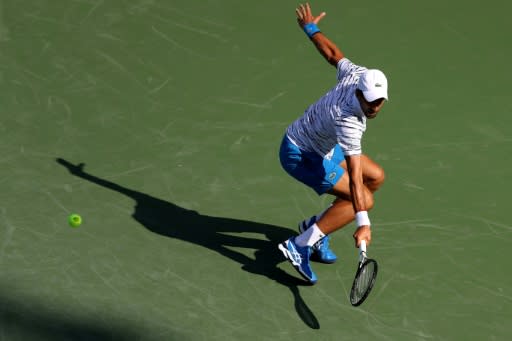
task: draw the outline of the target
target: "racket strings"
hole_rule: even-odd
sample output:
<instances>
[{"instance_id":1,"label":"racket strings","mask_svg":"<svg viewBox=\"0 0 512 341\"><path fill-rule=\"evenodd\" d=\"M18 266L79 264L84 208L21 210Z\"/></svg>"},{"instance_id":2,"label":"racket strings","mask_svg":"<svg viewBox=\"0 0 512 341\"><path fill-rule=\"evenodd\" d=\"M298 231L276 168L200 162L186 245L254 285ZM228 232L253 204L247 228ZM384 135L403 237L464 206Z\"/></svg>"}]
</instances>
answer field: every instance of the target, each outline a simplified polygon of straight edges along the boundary
<instances>
[{"instance_id":1,"label":"racket strings","mask_svg":"<svg viewBox=\"0 0 512 341\"><path fill-rule=\"evenodd\" d=\"M356 280L354 289L355 299L358 300L364 296L372 284L373 278L374 278L375 266L373 262L363 264L361 269Z\"/></svg>"}]
</instances>

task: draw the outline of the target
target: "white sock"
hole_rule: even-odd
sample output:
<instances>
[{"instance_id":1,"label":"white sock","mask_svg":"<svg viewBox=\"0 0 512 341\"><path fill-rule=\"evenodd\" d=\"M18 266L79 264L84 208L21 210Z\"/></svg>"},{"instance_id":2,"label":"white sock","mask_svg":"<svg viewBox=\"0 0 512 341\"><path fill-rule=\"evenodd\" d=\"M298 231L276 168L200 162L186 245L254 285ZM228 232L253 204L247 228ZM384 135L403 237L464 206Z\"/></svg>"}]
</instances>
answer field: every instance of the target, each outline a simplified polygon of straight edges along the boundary
<instances>
[{"instance_id":1,"label":"white sock","mask_svg":"<svg viewBox=\"0 0 512 341\"><path fill-rule=\"evenodd\" d=\"M315 223L305 231L301 234L295 238L295 243L300 246L303 247L307 245L308 246L312 246L317 242L324 237L325 237L325 234L321 231L316 223Z\"/></svg>"}]
</instances>

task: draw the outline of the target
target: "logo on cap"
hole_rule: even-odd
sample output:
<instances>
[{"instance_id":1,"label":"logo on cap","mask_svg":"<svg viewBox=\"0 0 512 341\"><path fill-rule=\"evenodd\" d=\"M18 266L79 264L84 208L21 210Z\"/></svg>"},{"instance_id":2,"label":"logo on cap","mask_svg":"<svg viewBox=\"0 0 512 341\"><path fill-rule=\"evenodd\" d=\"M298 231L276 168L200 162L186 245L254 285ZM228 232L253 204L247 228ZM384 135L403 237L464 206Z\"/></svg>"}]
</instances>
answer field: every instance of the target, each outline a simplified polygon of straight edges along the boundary
<instances>
[{"instance_id":1,"label":"logo on cap","mask_svg":"<svg viewBox=\"0 0 512 341\"><path fill-rule=\"evenodd\" d=\"M376 82L375 87L382 87L382 84L378 83L377 84Z\"/></svg>"}]
</instances>

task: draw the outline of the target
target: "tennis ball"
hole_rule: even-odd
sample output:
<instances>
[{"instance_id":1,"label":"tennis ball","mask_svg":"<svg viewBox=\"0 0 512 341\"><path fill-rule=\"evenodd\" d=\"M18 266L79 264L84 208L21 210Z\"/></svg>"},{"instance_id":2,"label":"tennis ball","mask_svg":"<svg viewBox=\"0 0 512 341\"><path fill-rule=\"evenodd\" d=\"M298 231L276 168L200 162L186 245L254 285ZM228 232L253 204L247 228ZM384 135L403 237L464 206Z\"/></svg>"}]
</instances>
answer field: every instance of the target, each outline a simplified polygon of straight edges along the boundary
<instances>
[{"instance_id":1,"label":"tennis ball","mask_svg":"<svg viewBox=\"0 0 512 341\"><path fill-rule=\"evenodd\" d=\"M82 219L80 215L76 214L71 214L68 218L68 222L71 227L78 227L81 225L82 221Z\"/></svg>"}]
</instances>

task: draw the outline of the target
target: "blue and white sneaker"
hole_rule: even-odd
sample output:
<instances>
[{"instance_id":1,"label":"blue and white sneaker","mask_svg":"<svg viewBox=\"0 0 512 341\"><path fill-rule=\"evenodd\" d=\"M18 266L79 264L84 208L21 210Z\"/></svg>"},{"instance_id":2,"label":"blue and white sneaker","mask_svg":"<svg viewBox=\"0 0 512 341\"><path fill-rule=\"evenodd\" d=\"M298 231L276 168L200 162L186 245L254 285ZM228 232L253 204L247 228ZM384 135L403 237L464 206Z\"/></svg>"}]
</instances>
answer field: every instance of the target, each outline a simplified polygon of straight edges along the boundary
<instances>
[{"instance_id":1,"label":"blue and white sneaker","mask_svg":"<svg viewBox=\"0 0 512 341\"><path fill-rule=\"evenodd\" d=\"M310 266L309 258L311 254L311 248L307 246L301 247L295 243L295 237L291 237L291 238L279 244L278 248L279 248L285 257L306 280L312 284L315 284L317 281L317 276L313 271Z\"/></svg>"},{"instance_id":2,"label":"blue and white sneaker","mask_svg":"<svg viewBox=\"0 0 512 341\"><path fill-rule=\"evenodd\" d=\"M320 262L330 264L334 263L337 259L336 255L329 247L330 237L327 235L313 245L312 248L311 260L319 261ZM306 230L316 222L316 215L309 218L299 223L299 232L301 233Z\"/></svg>"}]
</instances>

